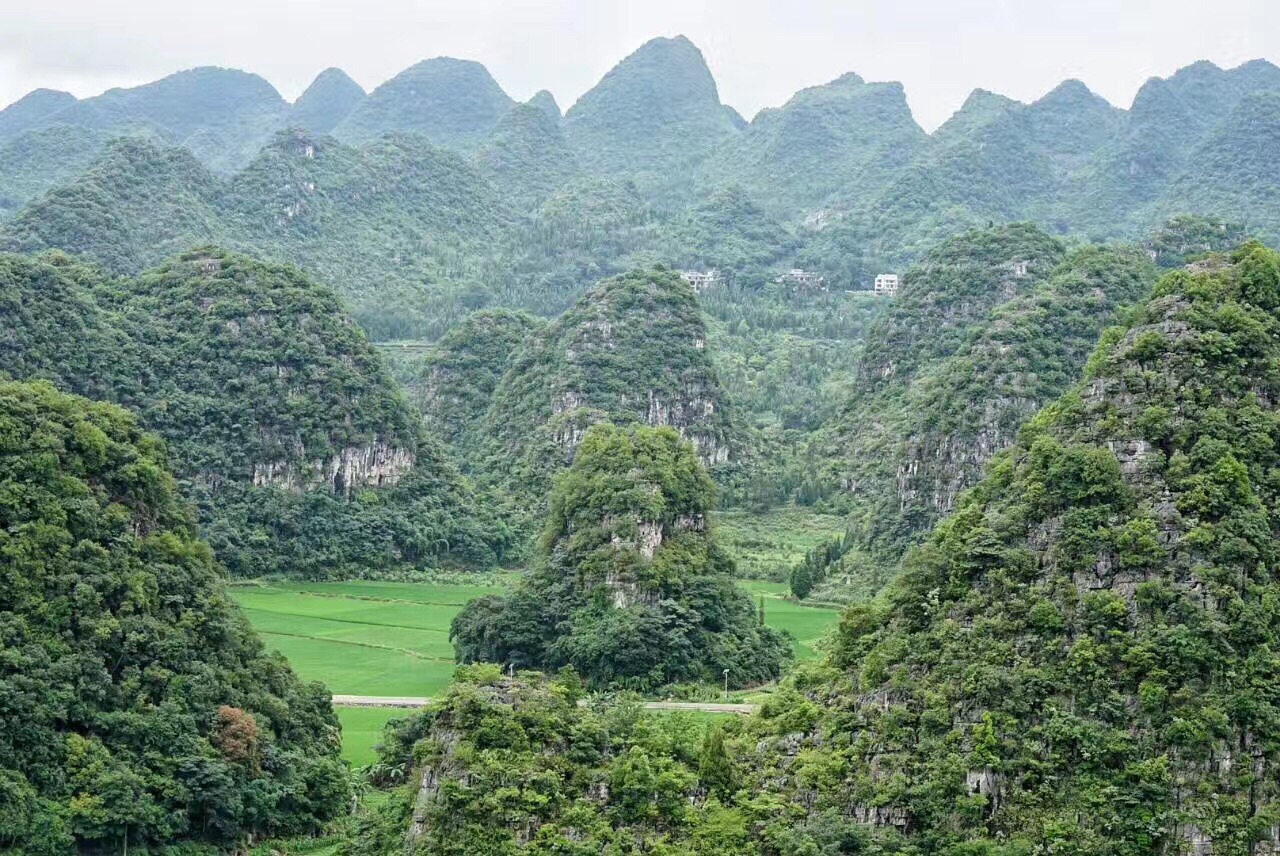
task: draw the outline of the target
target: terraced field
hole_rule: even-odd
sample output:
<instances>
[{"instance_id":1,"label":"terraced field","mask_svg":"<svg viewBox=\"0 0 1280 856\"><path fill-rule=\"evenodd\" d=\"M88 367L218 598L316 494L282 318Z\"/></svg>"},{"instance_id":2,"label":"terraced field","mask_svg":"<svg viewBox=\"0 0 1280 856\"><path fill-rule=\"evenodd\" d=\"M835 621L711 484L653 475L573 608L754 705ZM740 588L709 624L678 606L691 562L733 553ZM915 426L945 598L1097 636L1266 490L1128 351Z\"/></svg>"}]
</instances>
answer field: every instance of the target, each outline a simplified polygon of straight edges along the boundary
<instances>
[{"instance_id":1,"label":"terraced field","mask_svg":"<svg viewBox=\"0 0 1280 856\"><path fill-rule=\"evenodd\" d=\"M785 581L792 567L801 561L807 551L845 531L845 519L840 516L817 513L804 508L784 507L761 513L745 511L722 511L713 515L716 537L737 562L739 575L748 579Z\"/></svg>"}]
</instances>

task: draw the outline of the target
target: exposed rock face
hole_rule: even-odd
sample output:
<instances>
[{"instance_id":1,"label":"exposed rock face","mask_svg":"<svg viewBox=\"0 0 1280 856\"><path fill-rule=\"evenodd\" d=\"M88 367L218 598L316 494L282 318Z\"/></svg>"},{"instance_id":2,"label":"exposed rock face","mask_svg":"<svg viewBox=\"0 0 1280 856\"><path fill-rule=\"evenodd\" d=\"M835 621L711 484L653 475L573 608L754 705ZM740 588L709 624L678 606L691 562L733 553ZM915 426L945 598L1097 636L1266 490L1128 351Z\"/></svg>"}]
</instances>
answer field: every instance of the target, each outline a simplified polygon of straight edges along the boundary
<instances>
[{"instance_id":1,"label":"exposed rock face","mask_svg":"<svg viewBox=\"0 0 1280 856\"><path fill-rule=\"evenodd\" d=\"M960 493L978 481L989 458L1014 441L1020 428L1040 407L1058 395L1083 364L1098 335L1118 307L1140 296L1154 278L1154 270L1142 253L1088 248L1065 256L1055 241L1031 227L1010 227L963 236L939 248L905 277L903 290L889 314L870 334L853 398L837 423L829 458L837 464L832 480L852 496L852 532L861 553L891 568L936 520L953 510Z\"/></svg>"},{"instance_id":2,"label":"exposed rock face","mask_svg":"<svg viewBox=\"0 0 1280 856\"><path fill-rule=\"evenodd\" d=\"M256 486L275 486L301 491L323 487L338 496L349 497L353 492L366 487L381 487L393 485L412 469L415 461L415 454L410 450L382 443L367 446L343 448L328 459L301 464L295 461L280 461L253 464L252 482Z\"/></svg>"},{"instance_id":3,"label":"exposed rock face","mask_svg":"<svg viewBox=\"0 0 1280 856\"><path fill-rule=\"evenodd\" d=\"M918 550L910 554L890 598L847 611L832 659L842 677L808 685L809 700L825 701L836 710L815 734L853 738L841 760L849 774L819 804L852 806L860 823L901 829L939 853L954 843L980 852L988 842L1027 840L1051 852L1060 843L1079 852L1102 852L1121 841L1133 851L1194 856L1276 852L1275 808L1280 802L1280 721L1270 679L1256 684L1254 675L1279 671L1277 622L1250 623L1249 615L1269 612L1277 596L1275 521L1280 495L1273 469L1277 458L1280 334L1280 255L1248 245L1231 256L1235 263L1168 275L1131 316L1128 330L1105 333L1081 380L1034 418ZM1140 802L1097 810L1101 794L1145 792ZM776 779L803 792L780 762ZM1185 729L1206 716L1212 727ZM1084 747L1107 745L1102 758Z\"/></svg>"},{"instance_id":4,"label":"exposed rock face","mask_svg":"<svg viewBox=\"0 0 1280 856\"><path fill-rule=\"evenodd\" d=\"M705 349L706 329L693 290L672 271L660 269L630 273L601 283L546 329L530 337L499 383L486 419L485 431L501 446L503 456L522 461L520 490L548 487L550 474L570 462L589 427L603 421L673 428L694 445L700 461L708 467L722 466L734 458L734 432L719 381Z\"/></svg>"},{"instance_id":5,"label":"exposed rock face","mask_svg":"<svg viewBox=\"0 0 1280 856\"><path fill-rule=\"evenodd\" d=\"M626 529L635 533L624 537L618 531L619 527L616 519L606 519L601 526L610 533L610 544L614 549L624 552L635 552L647 563L652 562L662 545L673 536L687 532L702 533L706 532L706 518L704 513L681 514L668 524L658 521L629 520ZM655 604L661 595L660 589L653 585L642 585L633 574L619 569L625 565L619 563L608 570L602 583L610 593L611 601L615 608L626 608L636 604ZM656 484L651 490L657 491Z\"/></svg>"}]
</instances>

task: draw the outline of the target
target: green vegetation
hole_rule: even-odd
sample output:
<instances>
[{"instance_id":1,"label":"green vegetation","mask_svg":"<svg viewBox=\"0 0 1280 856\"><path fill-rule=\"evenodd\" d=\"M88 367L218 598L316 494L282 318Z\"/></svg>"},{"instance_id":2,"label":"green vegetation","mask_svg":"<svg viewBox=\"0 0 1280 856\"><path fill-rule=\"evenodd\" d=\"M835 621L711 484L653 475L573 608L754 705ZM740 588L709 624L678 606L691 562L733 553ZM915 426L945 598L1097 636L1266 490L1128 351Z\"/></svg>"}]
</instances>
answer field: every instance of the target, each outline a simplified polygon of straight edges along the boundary
<instances>
[{"instance_id":1,"label":"green vegetation","mask_svg":"<svg viewBox=\"0 0 1280 856\"><path fill-rule=\"evenodd\" d=\"M7 219L40 194L69 182L89 167L98 157L106 142L105 136L97 132L60 126L28 130L9 139L0 139L0 220Z\"/></svg>"},{"instance_id":2,"label":"green vegetation","mask_svg":"<svg viewBox=\"0 0 1280 856\"><path fill-rule=\"evenodd\" d=\"M509 110L476 154L476 162L480 169L496 185L504 188L518 205L536 207L579 175L579 169L574 155L567 146L559 126L559 118L550 116L545 110L531 104L515 106Z\"/></svg>"},{"instance_id":3,"label":"green vegetation","mask_svg":"<svg viewBox=\"0 0 1280 856\"><path fill-rule=\"evenodd\" d=\"M514 105L482 64L471 61L440 57L420 62L378 87L359 103L334 131L340 139L359 142L374 139L390 132L415 132L444 147L469 150L478 145Z\"/></svg>"},{"instance_id":4,"label":"green vegetation","mask_svg":"<svg viewBox=\"0 0 1280 856\"><path fill-rule=\"evenodd\" d=\"M366 767L376 762L378 757L376 749L389 722L410 716L412 712L404 709L364 707L336 707L335 711L342 726L342 759L356 768Z\"/></svg>"},{"instance_id":5,"label":"green vegetation","mask_svg":"<svg viewBox=\"0 0 1280 856\"><path fill-rule=\"evenodd\" d=\"M19 134L36 126L47 117L77 101L70 93L46 89L37 89L0 111L0 137L6 138Z\"/></svg>"},{"instance_id":6,"label":"green vegetation","mask_svg":"<svg viewBox=\"0 0 1280 856\"><path fill-rule=\"evenodd\" d=\"M653 728L617 706L577 707L577 676L503 678L495 665L465 670L440 703L386 733L381 760L413 784L398 796L402 809L367 821L361 841L373 853L381 824L408 833L417 852L593 853L634 846L671 854L734 853L998 854L1063 853L1251 852L1276 846L1277 804L1274 751L1280 736L1277 583L1272 571L1280 498L1276 445L1280 391L1280 255L1253 243L1164 277L1124 326L1108 329L1079 382L1027 424L922 546L908 554L903 575L878 599L846 609L825 659L801 666L748 720L733 719L693 734Z\"/></svg>"},{"instance_id":7,"label":"green vegetation","mask_svg":"<svg viewBox=\"0 0 1280 856\"><path fill-rule=\"evenodd\" d=\"M510 529L479 501L436 444L426 437L374 351L331 294L291 268L267 265L221 251L205 250L187 254L134 280L115 280L56 256L37 261L0 258L0 302L14 322L0 350L0 370L15 378L46 377L76 392L112 400L136 412L142 424L166 438L184 494L197 504L205 536L232 573L243 576L285 573L317 579L408 572L446 565L490 569L511 545Z\"/></svg>"},{"instance_id":8,"label":"green vegetation","mask_svg":"<svg viewBox=\"0 0 1280 856\"><path fill-rule=\"evenodd\" d=\"M762 110L742 133L704 166L705 181L721 184L741 183L775 211L805 214L821 207L840 188L854 188L869 196L882 188L928 140L913 119L900 83L866 83L856 74L848 73L827 84L801 90L780 108Z\"/></svg>"},{"instance_id":9,"label":"green vegetation","mask_svg":"<svg viewBox=\"0 0 1280 856\"><path fill-rule=\"evenodd\" d=\"M283 126L289 108L273 87L259 76L234 69L207 67L182 71L145 85L126 89L112 89L96 97L70 102L38 119L36 126L62 125L121 134L144 134L182 145L210 167L222 171L236 170L247 164L275 130Z\"/></svg>"},{"instance_id":10,"label":"green vegetation","mask_svg":"<svg viewBox=\"0 0 1280 856\"><path fill-rule=\"evenodd\" d=\"M564 118L564 134L586 170L596 173L633 178L641 187L650 188L660 195L685 195L688 191L679 185L703 159L710 155L716 144L737 134L739 130L720 102L716 84L700 52L687 38L654 38L618 64L568 110Z\"/></svg>"},{"instance_id":11,"label":"green vegetation","mask_svg":"<svg viewBox=\"0 0 1280 856\"><path fill-rule=\"evenodd\" d=\"M449 682L454 670L454 649L448 638L451 621L467 601L506 590L503 586L466 583L397 583L370 581L335 583L308 583L289 581L260 586L242 585L230 590L249 621L268 646L280 651L303 678L322 682L334 694L421 697L438 695Z\"/></svg>"},{"instance_id":12,"label":"green vegetation","mask_svg":"<svg viewBox=\"0 0 1280 856\"><path fill-rule=\"evenodd\" d=\"M842 516L822 513L801 507L779 507L764 513L740 509L717 512L712 518L718 540L737 565L739 576L748 580L784 581L792 568L807 552L823 542L842 533L846 524Z\"/></svg>"},{"instance_id":13,"label":"green vegetation","mask_svg":"<svg viewBox=\"0 0 1280 856\"><path fill-rule=\"evenodd\" d=\"M641 851L707 853L740 852L747 839L744 817L721 806L718 797L691 805L687 794L700 785L718 795L730 793L734 784L723 744L725 731L736 727L732 718L716 723L685 715L647 715L633 704L578 707L581 687L572 677L551 680L522 673L518 679L502 679L496 666L463 667L447 696L429 709L388 729L377 768L402 780L422 778L426 786L399 794L394 809L366 824L351 845L356 852L378 854L405 847L403 838L387 833L389 828L402 833L411 813L422 821L409 837L409 853L474 854L523 852L579 854ZM700 850L671 850L691 827L706 824Z\"/></svg>"},{"instance_id":14,"label":"green vegetation","mask_svg":"<svg viewBox=\"0 0 1280 856\"><path fill-rule=\"evenodd\" d=\"M233 847L258 834L295 834L316 829L346 806L347 776L338 759L337 722L321 685L300 683L280 657L268 655L224 592L222 576L208 547L194 537L190 509L179 500L159 439L141 432L133 418L120 408L58 393L49 384L0 383L0 625L4 636L0 667L0 847L16 854L59 854L192 840Z\"/></svg>"},{"instance_id":15,"label":"green vegetation","mask_svg":"<svg viewBox=\"0 0 1280 856\"><path fill-rule=\"evenodd\" d=\"M451 632L461 662L483 661L549 668L572 666L593 686L621 686L641 690L689 680L716 681L725 670L736 687L775 679L789 654L783 636L764 626L750 598L734 586L732 561L717 545L706 528L714 488L690 446L672 428L620 428L606 423L589 428L569 470L555 482L537 564L511 596L484 598L471 602L454 620Z\"/></svg>"},{"instance_id":16,"label":"green vegetation","mask_svg":"<svg viewBox=\"0 0 1280 856\"><path fill-rule=\"evenodd\" d=\"M696 445L698 457L710 467L730 461L734 439L731 417L706 350L707 330L693 290L671 270L637 270L603 282L547 327L530 337L512 360L495 391L483 428L488 444L486 465L516 499L519 506L532 512L542 506L554 475L570 464L579 441L590 426L603 421L674 426Z\"/></svg>"},{"instance_id":17,"label":"green vegetation","mask_svg":"<svg viewBox=\"0 0 1280 856\"><path fill-rule=\"evenodd\" d=\"M1067 254L1059 243L1034 227L1019 225L965 234L945 243L909 271L892 308L867 337L854 393L823 443L829 454L829 481L845 486L846 506L851 509L850 536L842 545L853 566L811 578L821 597L848 597L875 591L905 551L951 508L958 494L978 479L988 458L1012 441L1019 426L1042 405L1060 395L1077 375L1101 330L1115 319L1121 307L1143 298L1156 273L1138 250L1086 247ZM827 577L852 579L826 589L819 584Z\"/></svg>"},{"instance_id":18,"label":"green vegetation","mask_svg":"<svg viewBox=\"0 0 1280 856\"><path fill-rule=\"evenodd\" d=\"M900 85L845 75L746 121L724 105L699 50L681 36L641 46L564 115L547 92L516 105L478 63L429 59L366 94L340 70L325 71L293 106L253 74L204 68L85 100L43 90L0 112L0 250L0 299L0 527L0 759L0 849L43 854L184 846L244 851L267 836L329 835L280 852L375 853L445 852L1038 855L1269 852L1279 847L1276 575L1280 257L1245 237L1280 238L1280 69L1260 60L1227 71L1203 62L1147 83L1126 112L1070 80L1029 105L981 91L931 136L915 125ZM348 755L390 791L362 802L368 783L342 769L324 688L301 685L249 626L301 674L348 694L436 696L435 707L389 728L373 765L373 734L392 712L347 711ZM725 675L763 706L752 719L655 721L615 698L574 705L585 689L718 697ZM905 270L896 298L869 294L873 275ZM222 592L221 568L256 583ZM529 562L519 580L479 574Z\"/></svg>"},{"instance_id":19,"label":"green vegetation","mask_svg":"<svg viewBox=\"0 0 1280 856\"><path fill-rule=\"evenodd\" d=\"M305 129L313 134L329 134L365 98L365 91L341 69L330 68L319 74L292 106L288 119L292 126Z\"/></svg>"},{"instance_id":20,"label":"green vegetation","mask_svg":"<svg viewBox=\"0 0 1280 856\"><path fill-rule=\"evenodd\" d=\"M861 730L837 760L852 774L816 803L857 805L902 823L924 852L977 852L976 847L1047 845L1076 852L1151 853L1163 839L1183 848L1202 836L1224 852L1247 852L1275 824L1277 795L1269 749L1279 720L1270 676L1277 670L1273 533L1277 511L1274 394L1280 339L1273 312L1280 303L1280 256L1252 243L1200 273L1170 273L1128 327L1111 330L1089 363L1086 380L1028 424L1015 447L997 457L984 480L906 563L904 576L881 603L846 611L828 673L802 685L833 709L814 736L858 720ZM1255 766L1241 771L1228 761L1242 745L1256 747Z\"/></svg>"},{"instance_id":21,"label":"green vegetation","mask_svg":"<svg viewBox=\"0 0 1280 856\"><path fill-rule=\"evenodd\" d=\"M202 68L141 87L66 105L39 120L42 98L12 107L11 127L49 135L38 147L0 158L0 208L19 209L0 233L0 247L23 251L56 248L83 255L120 273L135 274L195 245L215 243L295 264L331 286L374 339L437 339L467 313L490 306L554 315L601 278L657 263L720 271L752 297L780 271L796 266L819 272L832 290L865 290L876 273L903 269L945 238L995 222L1030 221L1058 236L1136 240L1183 212L1243 223L1250 234L1278 238L1274 176L1268 171L1280 70L1262 61L1226 71L1202 62L1143 87L1131 111L1119 111L1072 80L1026 106L980 90L933 136L916 126L897 83L869 83L852 74L802 92L747 124L724 106L698 49L683 38L653 40L621 63L561 118L552 98L517 106L476 63L441 58L418 64L366 96L337 70L327 73L292 107L252 75ZM108 136L135 136L112 144L85 170ZM229 179L199 169L197 159L213 170L240 169ZM344 112L334 140L320 134Z\"/></svg>"},{"instance_id":22,"label":"green vegetation","mask_svg":"<svg viewBox=\"0 0 1280 856\"><path fill-rule=\"evenodd\" d=\"M417 401L428 429L445 440L476 452L482 435L482 426L499 382L530 335L541 328L540 322L530 315L506 310L482 310L468 316L445 335L422 361L422 366L408 383L411 394Z\"/></svg>"}]
</instances>

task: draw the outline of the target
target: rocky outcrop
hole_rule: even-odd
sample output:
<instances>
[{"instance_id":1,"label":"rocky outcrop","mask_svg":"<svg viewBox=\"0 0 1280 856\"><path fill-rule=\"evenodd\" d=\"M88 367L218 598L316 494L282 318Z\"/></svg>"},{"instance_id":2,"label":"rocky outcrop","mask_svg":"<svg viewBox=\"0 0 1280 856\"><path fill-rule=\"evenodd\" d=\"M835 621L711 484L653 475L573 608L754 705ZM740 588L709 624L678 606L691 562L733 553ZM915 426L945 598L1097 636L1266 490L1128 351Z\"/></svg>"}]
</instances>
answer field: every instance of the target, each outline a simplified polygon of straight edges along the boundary
<instances>
[{"instance_id":1,"label":"rocky outcrop","mask_svg":"<svg viewBox=\"0 0 1280 856\"><path fill-rule=\"evenodd\" d=\"M505 459L518 461L519 491L546 491L552 473L571 461L588 428L601 422L671 427L692 444L705 467L720 467L735 459L735 435L727 402L706 348L707 330L694 292L675 272L659 268L629 273L601 283L546 329L528 339L498 384L484 426Z\"/></svg>"},{"instance_id":2,"label":"rocky outcrop","mask_svg":"<svg viewBox=\"0 0 1280 856\"><path fill-rule=\"evenodd\" d=\"M252 482L255 487L274 486L297 491L303 491L323 488L338 496L346 497L363 488L375 488L394 485L414 467L415 455L411 450L384 443L377 443L364 446L346 447L326 459L303 462L293 461L260 462L253 465Z\"/></svg>"},{"instance_id":3,"label":"rocky outcrop","mask_svg":"<svg viewBox=\"0 0 1280 856\"><path fill-rule=\"evenodd\" d=\"M1061 247L1046 235L1028 227L1009 227L965 235L938 249L904 278L903 290L885 319L871 332L858 375L858 389L836 425L828 459L834 462L831 480L852 496L851 546L880 570L871 576L881 580L936 521L952 510L961 494L979 480L988 460L1015 441L1022 424L1067 387L1118 307L1146 293L1155 271L1140 251L1085 248L1063 256ZM1147 450L1134 448L1125 466L1138 467ZM846 596L835 589L819 593L832 598Z\"/></svg>"}]
</instances>

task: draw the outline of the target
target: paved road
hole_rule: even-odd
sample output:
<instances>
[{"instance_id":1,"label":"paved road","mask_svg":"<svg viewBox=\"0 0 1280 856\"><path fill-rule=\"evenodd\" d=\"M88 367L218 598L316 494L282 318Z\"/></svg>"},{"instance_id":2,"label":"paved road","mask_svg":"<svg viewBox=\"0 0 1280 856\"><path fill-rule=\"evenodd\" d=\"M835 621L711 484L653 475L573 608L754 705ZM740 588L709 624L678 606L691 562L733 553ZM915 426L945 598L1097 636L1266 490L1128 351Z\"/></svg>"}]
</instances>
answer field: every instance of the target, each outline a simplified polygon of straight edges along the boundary
<instances>
[{"instance_id":1,"label":"paved road","mask_svg":"<svg viewBox=\"0 0 1280 856\"><path fill-rule=\"evenodd\" d=\"M643 703L643 707L649 710L688 711L719 713L732 713L746 715L756 712L758 705L725 703L698 702L651 701ZM432 699L425 697L395 697L348 695L333 695L334 706L363 707L403 708L409 709L425 707ZM587 701L583 700L578 703L584 706Z\"/></svg>"}]
</instances>

